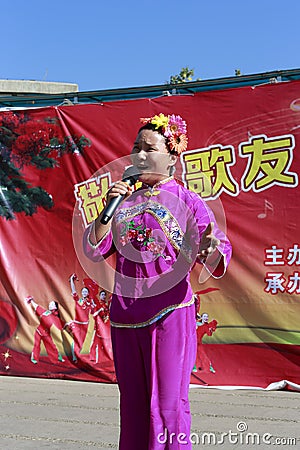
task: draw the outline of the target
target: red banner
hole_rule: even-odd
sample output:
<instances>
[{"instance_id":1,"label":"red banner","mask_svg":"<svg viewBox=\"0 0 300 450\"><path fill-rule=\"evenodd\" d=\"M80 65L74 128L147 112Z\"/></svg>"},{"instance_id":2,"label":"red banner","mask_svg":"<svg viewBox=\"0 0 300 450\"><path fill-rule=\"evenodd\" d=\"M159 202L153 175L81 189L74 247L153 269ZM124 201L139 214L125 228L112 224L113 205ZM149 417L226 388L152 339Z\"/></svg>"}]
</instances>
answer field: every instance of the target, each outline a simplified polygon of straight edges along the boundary
<instances>
[{"instance_id":1,"label":"red banner","mask_svg":"<svg viewBox=\"0 0 300 450\"><path fill-rule=\"evenodd\" d=\"M107 265L93 264L84 255L81 242L83 232L103 208L103 196L110 185L120 177L125 167L130 164L128 156L140 125L139 118L152 116L157 113L180 114L188 124L189 146L178 161L175 177L204 198L213 210L221 227L227 234L233 246L233 256L227 272L221 280L214 280L198 267L192 272L193 287L199 298L198 356L190 382L199 384L267 387L270 383L282 380L300 383L299 363L300 245L297 234L300 230L299 193L300 81L205 92L196 94L85 105L56 107L5 112L0 113L0 208L1 246L0 265L1 275L0 298L0 374L48 377L115 382L107 312L113 277L113 260ZM86 286L93 292L88 305L82 302L82 290ZM101 289L106 293L106 303L99 299Z\"/></svg>"}]
</instances>

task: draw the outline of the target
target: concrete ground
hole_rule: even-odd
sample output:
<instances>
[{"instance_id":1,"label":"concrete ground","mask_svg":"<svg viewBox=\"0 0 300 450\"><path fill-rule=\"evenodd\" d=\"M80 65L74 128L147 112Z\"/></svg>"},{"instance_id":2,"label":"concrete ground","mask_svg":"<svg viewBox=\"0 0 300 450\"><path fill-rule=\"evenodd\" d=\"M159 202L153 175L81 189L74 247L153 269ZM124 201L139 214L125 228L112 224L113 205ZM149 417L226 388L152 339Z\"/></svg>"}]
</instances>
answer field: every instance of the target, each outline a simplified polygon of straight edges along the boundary
<instances>
[{"instance_id":1,"label":"concrete ground","mask_svg":"<svg viewBox=\"0 0 300 450\"><path fill-rule=\"evenodd\" d=\"M90 448L101 449L118 448L119 420L118 404L119 400L118 389L116 385L54 379L44 379L2 376L0 380L0 449L22 450L29 449L38 450L43 449L78 450ZM300 393L288 391L230 390L191 388L190 393L192 416L192 434L188 437L193 443L193 449L208 448L237 449L268 449L273 448L300 449ZM166 448L163 435L160 439L162 450ZM181 437L182 443L181 449L185 448L186 437Z\"/></svg>"}]
</instances>

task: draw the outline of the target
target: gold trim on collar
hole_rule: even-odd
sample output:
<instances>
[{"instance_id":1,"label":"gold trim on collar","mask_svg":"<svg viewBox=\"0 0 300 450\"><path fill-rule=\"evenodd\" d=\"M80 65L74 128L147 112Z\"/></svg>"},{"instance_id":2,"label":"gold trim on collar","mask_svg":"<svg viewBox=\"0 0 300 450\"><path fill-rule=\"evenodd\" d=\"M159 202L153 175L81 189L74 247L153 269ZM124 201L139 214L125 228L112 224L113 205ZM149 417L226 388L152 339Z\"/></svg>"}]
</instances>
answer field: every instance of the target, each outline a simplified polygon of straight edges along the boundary
<instances>
[{"instance_id":1,"label":"gold trim on collar","mask_svg":"<svg viewBox=\"0 0 300 450\"><path fill-rule=\"evenodd\" d=\"M142 185L142 189L145 185L148 188L154 189L174 179L174 175L170 176L156 183L152 186L147 184L148 183L143 183Z\"/></svg>"},{"instance_id":2,"label":"gold trim on collar","mask_svg":"<svg viewBox=\"0 0 300 450\"><path fill-rule=\"evenodd\" d=\"M152 189L156 189L155 188L160 186L174 179L174 176L170 176L160 181L152 186Z\"/></svg>"},{"instance_id":3,"label":"gold trim on collar","mask_svg":"<svg viewBox=\"0 0 300 450\"><path fill-rule=\"evenodd\" d=\"M161 190L155 189L167 183L173 179L175 178L172 176L170 176L165 179L160 181L152 186L146 184L146 185L148 189L144 194L146 197L150 197L159 195L160 191Z\"/></svg>"},{"instance_id":4,"label":"gold trim on collar","mask_svg":"<svg viewBox=\"0 0 300 450\"><path fill-rule=\"evenodd\" d=\"M144 195L144 196L149 197L150 197L154 196L159 195L160 191L161 190L157 190L151 191L149 190L145 192Z\"/></svg>"}]
</instances>

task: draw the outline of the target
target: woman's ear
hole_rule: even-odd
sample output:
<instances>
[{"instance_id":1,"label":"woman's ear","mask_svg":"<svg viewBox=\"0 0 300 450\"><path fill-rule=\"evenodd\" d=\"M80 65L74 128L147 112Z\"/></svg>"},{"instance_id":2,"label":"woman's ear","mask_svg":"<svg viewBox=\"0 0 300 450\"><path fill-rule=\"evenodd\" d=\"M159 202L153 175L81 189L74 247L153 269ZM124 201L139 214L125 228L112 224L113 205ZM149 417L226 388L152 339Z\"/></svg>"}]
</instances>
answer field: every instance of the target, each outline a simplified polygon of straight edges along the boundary
<instances>
[{"instance_id":1,"label":"woman's ear","mask_svg":"<svg viewBox=\"0 0 300 450\"><path fill-rule=\"evenodd\" d=\"M175 165L177 161L178 157L176 155L170 154L169 168Z\"/></svg>"}]
</instances>

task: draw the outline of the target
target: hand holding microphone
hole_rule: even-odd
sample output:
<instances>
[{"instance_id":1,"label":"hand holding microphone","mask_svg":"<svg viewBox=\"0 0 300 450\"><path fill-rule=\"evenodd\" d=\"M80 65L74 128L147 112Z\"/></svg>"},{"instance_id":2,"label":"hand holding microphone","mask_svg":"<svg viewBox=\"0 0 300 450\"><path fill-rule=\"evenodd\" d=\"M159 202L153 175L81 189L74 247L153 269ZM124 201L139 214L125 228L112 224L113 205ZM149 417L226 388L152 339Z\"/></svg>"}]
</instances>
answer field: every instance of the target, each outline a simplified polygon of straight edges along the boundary
<instances>
[{"instance_id":1,"label":"hand holding microphone","mask_svg":"<svg viewBox=\"0 0 300 450\"><path fill-rule=\"evenodd\" d=\"M140 175L137 168L133 166L131 166L126 169L124 173L121 181L116 182L109 192L108 201L106 207L105 207L101 216L100 223L106 225L113 216L117 208L120 204L131 192L131 187L135 184L138 179Z\"/></svg>"}]
</instances>

